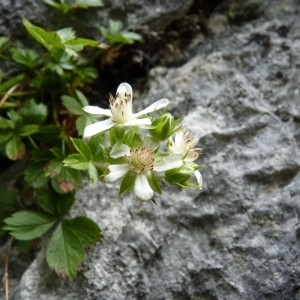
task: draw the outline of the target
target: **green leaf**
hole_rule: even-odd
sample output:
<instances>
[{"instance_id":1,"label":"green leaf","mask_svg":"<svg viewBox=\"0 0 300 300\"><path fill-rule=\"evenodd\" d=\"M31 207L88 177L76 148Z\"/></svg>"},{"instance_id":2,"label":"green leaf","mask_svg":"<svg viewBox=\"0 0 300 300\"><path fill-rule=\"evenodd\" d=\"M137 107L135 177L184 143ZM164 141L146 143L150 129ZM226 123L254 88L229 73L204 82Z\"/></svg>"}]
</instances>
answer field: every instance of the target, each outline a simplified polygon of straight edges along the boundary
<instances>
[{"instance_id":1,"label":"green leaf","mask_svg":"<svg viewBox=\"0 0 300 300\"><path fill-rule=\"evenodd\" d=\"M56 8L63 12L63 13L67 13L72 10L75 9L93 7L99 7L103 6L103 2L100 0L74 0L68 3L68 1L66 4L64 0L60 0L60 3L57 2L52 0L43 0L43 1L51 6Z\"/></svg>"},{"instance_id":2,"label":"green leaf","mask_svg":"<svg viewBox=\"0 0 300 300\"><path fill-rule=\"evenodd\" d=\"M78 266L84 261L85 255L82 243L78 236L74 232L67 222L60 222L50 238L46 252L46 260L50 268L54 269L53 270L64 278L67 277L72 280L76 276L77 272Z\"/></svg>"},{"instance_id":3,"label":"green leaf","mask_svg":"<svg viewBox=\"0 0 300 300\"><path fill-rule=\"evenodd\" d=\"M14 122L11 121L11 120L4 118L0 116L0 128L3 129L9 128L12 129L14 128Z\"/></svg>"},{"instance_id":4,"label":"green leaf","mask_svg":"<svg viewBox=\"0 0 300 300\"><path fill-rule=\"evenodd\" d=\"M83 140L74 138L71 138L72 143L75 148L86 160L90 160L92 156L92 154L89 147Z\"/></svg>"},{"instance_id":5,"label":"green leaf","mask_svg":"<svg viewBox=\"0 0 300 300\"><path fill-rule=\"evenodd\" d=\"M61 137L61 129L59 126L51 124L43 126L40 127L38 132L34 134L33 135L34 139L37 140L47 142L53 142L60 139Z\"/></svg>"},{"instance_id":6,"label":"green leaf","mask_svg":"<svg viewBox=\"0 0 300 300\"><path fill-rule=\"evenodd\" d=\"M88 166L88 173L90 180L92 183L96 183L97 182L99 178L97 169L93 163L91 161Z\"/></svg>"},{"instance_id":7,"label":"green leaf","mask_svg":"<svg viewBox=\"0 0 300 300\"><path fill-rule=\"evenodd\" d=\"M12 50L11 48L12 56L13 60L18 63L26 66L31 69L35 68L40 62L40 57L38 53L34 50L30 49L14 48Z\"/></svg>"},{"instance_id":8,"label":"green leaf","mask_svg":"<svg viewBox=\"0 0 300 300\"><path fill-rule=\"evenodd\" d=\"M23 137L32 135L33 134L37 132L38 132L39 128L39 125L23 125L19 128L18 132L19 136Z\"/></svg>"},{"instance_id":9,"label":"green leaf","mask_svg":"<svg viewBox=\"0 0 300 300\"><path fill-rule=\"evenodd\" d=\"M0 217L3 213L8 214L10 214L14 212L18 209L18 206L16 202L16 192L11 190L0 190Z\"/></svg>"},{"instance_id":10,"label":"green leaf","mask_svg":"<svg viewBox=\"0 0 300 300\"><path fill-rule=\"evenodd\" d=\"M75 201L75 194L73 193L69 193L67 194L58 194L56 197L56 202L57 212L59 216L62 216L68 213Z\"/></svg>"},{"instance_id":11,"label":"green leaf","mask_svg":"<svg viewBox=\"0 0 300 300\"><path fill-rule=\"evenodd\" d=\"M19 137L15 136L14 136L7 142L6 147L6 149L5 149L7 157L12 160L15 160L23 158L24 155L26 150L25 149L25 145Z\"/></svg>"},{"instance_id":12,"label":"green leaf","mask_svg":"<svg viewBox=\"0 0 300 300\"><path fill-rule=\"evenodd\" d=\"M77 170L65 167L62 167L62 168L59 174L51 180L51 182L52 186L57 193L68 193L73 191L81 184L82 174Z\"/></svg>"},{"instance_id":13,"label":"green leaf","mask_svg":"<svg viewBox=\"0 0 300 300\"><path fill-rule=\"evenodd\" d=\"M72 97L65 95L64 94L61 98L62 100L62 104L66 107L68 111L75 115L81 115L85 114L85 113L82 108L83 107L81 103L78 102L78 100Z\"/></svg>"},{"instance_id":14,"label":"green leaf","mask_svg":"<svg viewBox=\"0 0 300 300\"><path fill-rule=\"evenodd\" d=\"M20 113L22 117L23 123L28 124L34 124L41 125L45 120L47 116L47 107L46 105L41 103L37 104L34 99L30 99L30 100L25 101L24 105L20 111Z\"/></svg>"},{"instance_id":15,"label":"green leaf","mask_svg":"<svg viewBox=\"0 0 300 300\"><path fill-rule=\"evenodd\" d=\"M85 157L84 157L80 154L70 154L63 162L64 166L79 170L84 170L88 169L89 165L89 161L87 161Z\"/></svg>"},{"instance_id":16,"label":"green leaf","mask_svg":"<svg viewBox=\"0 0 300 300\"><path fill-rule=\"evenodd\" d=\"M122 195L124 195L128 193L133 189L135 184L136 176L133 172L130 171L126 173L122 179L119 190L119 194Z\"/></svg>"},{"instance_id":17,"label":"green leaf","mask_svg":"<svg viewBox=\"0 0 300 300\"><path fill-rule=\"evenodd\" d=\"M5 49L5 47L8 43L9 39L8 37L1 36L0 39L0 49L1 53L4 47Z\"/></svg>"},{"instance_id":18,"label":"green leaf","mask_svg":"<svg viewBox=\"0 0 300 300\"><path fill-rule=\"evenodd\" d=\"M0 88L0 94L10 89L10 88L24 80L25 76L25 74L20 74L18 75L17 75L4 82L1 83Z\"/></svg>"},{"instance_id":19,"label":"green leaf","mask_svg":"<svg viewBox=\"0 0 300 300\"><path fill-rule=\"evenodd\" d=\"M147 177L148 182L153 191L154 191L159 194L161 194L161 190L160 187L161 183L159 179L157 178L153 172L150 172L148 176Z\"/></svg>"},{"instance_id":20,"label":"green leaf","mask_svg":"<svg viewBox=\"0 0 300 300\"><path fill-rule=\"evenodd\" d=\"M13 137L13 133L10 131L6 130L2 131L1 129L0 134L0 145L5 143Z\"/></svg>"},{"instance_id":21,"label":"green leaf","mask_svg":"<svg viewBox=\"0 0 300 300\"><path fill-rule=\"evenodd\" d=\"M56 220L55 218L50 216L43 213L30 211L21 211L12 215L12 217L7 218L3 221L7 224L4 228L5 230L9 230L12 236L19 240L31 240L39 237L46 232L52 227Z\"/></svg>"},{"instance_id":22,"label":"green leaf","mask_svg":"<svg viewBox=\"0 0 300 300\"><path fill-rule=\"evenodd\" d=\"M35 198L38 205L46 212L52 215L56 215L57 214L56 205L56 195L48 188L44 188L42 189L37 189L36 192L36 196Z\"/></svg>"},{"instance_id":23,"label":"green leaf","mask_svg":"<svg viewBox=\"0 0 300 300\"><path fill-rule=\"evenodd\" d=\"M39 27L34 25L24 18L23 20L23 24L25 27L28 33L38 42L42 45L49 51L50 51L55 48L64 48L63 44L59 35L55 32L53 32L47 31Z\"/></svg>"},{"instance_id":24,"label":"green leaf","mask_svg":"<svg viewBox=\"0 0 300 300\"><path fill-rule=\"evenodd\" d=\"M76 128L78 132L78 135L81 136L82 136L85 128L89 122L88 119L89 119L88 116L84 115L81 115L83 116L78 117L75 123L76 124Z\"/></svg>"},{"instance_id":25,"label":"green leaf","mask_svg":"<svg viewBox=\"0 0 300 300\"><path fill-rule=\"evenodd\" d=\"M31 162L26 168L24 173L25 177L24 177L26 182L34 188L39 188L44 187L47 183L49 178L45 177L45 169L46 163L42 161L43 162Z\"/></svg>"},{"instance_id":26,"label":"green leaf","mask_svg":"<svg viewBox=\"0 0 300 300\"><path fill-rule=\"evenodd\" d=\"M98 226L95 222L90 219L86 217L78 217L71 219L66 221L66 222L71 229L76 235L84 246L93 246L96 242L100 240L101 236L101 232Z\"/></svg>"}]
</instances>

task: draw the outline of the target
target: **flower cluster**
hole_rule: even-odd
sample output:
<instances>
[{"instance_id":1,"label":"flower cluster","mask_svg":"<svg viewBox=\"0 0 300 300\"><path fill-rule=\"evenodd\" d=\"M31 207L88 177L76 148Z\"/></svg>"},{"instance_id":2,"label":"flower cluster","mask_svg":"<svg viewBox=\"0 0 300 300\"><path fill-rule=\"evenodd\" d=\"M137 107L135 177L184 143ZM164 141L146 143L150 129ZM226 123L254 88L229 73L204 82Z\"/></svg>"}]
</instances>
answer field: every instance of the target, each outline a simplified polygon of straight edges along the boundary
<instances>
[{"instance_id":1,"label":"flower cluster","mask_svg":"<svg viewBox=\"0 0 300 300\"><path fill-rule=\"evenodd\" d=\"M201 149L197 147L198 139L193 138L192 134L181 125L181 118L176 119L164 109L161 114L157 116L157 111L167 106L169 102L167 99L162 99L154 103L138 113L132 113L132 87L127 83L121 83L118 88L115 97L109 96L110 109L105 109L95 106L86 106L82 109L89 114L109 117L103 120L87 125L84 130L83 137L87 144L93 144L95 140L99 139L102 156L97 154L97 161L89 158L100 173L100 177L107 182L114 182L120 179L120 194L125 194L133 191L138 200L145 201L153 199L155 193L161 193L161 185L162 181L182 187L191 187L202 188L202 178L199 170L201 166L194 163L201 153ZM89 176L95 178L95 172L88 169ZM71 160L66 159L65 164L72 167ZM91 164L87 163L87 168L91 168ZM73 145L79 149L78 145Z\"/></svg>"}]
</instances>

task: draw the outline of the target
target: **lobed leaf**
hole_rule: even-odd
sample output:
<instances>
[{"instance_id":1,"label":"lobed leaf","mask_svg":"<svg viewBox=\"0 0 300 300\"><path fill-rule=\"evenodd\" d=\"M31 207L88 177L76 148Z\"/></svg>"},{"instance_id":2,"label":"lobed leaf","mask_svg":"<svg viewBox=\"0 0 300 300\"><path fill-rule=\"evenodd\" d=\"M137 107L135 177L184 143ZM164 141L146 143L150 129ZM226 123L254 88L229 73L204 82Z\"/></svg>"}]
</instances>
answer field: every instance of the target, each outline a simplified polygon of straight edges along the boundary
<instances>
[{"instance_id":1,"label":"lobed leaf","mask_svg":"<svg viewBox=\"0 0 300 300\"><path fill-rule=\"evenodd\" d=\"M19 240L31 240L39 237L51 228L54 224L56 220L54 217L45 214L40 212L28 211L22 211L15 213L10 217L4 220L5 224L4 229L9 231L12 236Z\"/></svg>"},{"instance_id":2,"label":"lobed leaf","mask_svg":"<svg viewBox=\"0 0 300 300\"><path fill-rule=\"evenodd\" d=\"M70 225L65 221L59 223L52 235L49 241L48 246L46 252L46 260L50 268L63 277L67 277L72 280L76 276L77 272L78 266L84 261L85 255L82 243L80 239L74 231Z\"/></svg>"}]
</instances>

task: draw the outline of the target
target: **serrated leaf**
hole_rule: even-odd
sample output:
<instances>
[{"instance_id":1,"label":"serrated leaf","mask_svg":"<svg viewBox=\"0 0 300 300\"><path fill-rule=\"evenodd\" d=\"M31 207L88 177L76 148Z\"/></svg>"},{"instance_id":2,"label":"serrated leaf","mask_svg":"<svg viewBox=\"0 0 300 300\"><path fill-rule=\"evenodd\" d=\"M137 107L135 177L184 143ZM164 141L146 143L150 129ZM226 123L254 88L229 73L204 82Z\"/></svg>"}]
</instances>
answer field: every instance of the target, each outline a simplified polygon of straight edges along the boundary
<instances>
[{"instance_id":1,"label":"serrated leaf","mask_svg":"<svg viewBox=\"0 0 300 300\"><path fill-rule=\"evenodd\" d=\"M80 154L70 154L63 162L64 166L79 170L84 170L88 169L89 165L89 161L88 161Z\"/></svg>"},{"instance_id":2,"label":"serrated leaf","mask_svg":"<svg viewBox=\"0 0 300 300\"><path fill-rule=\"evenodd\" d=\"M50 238L46 252L46 259L49 266L51 268L57 273L63 277L67 277L72 280L76 276L78 267L84 260L85 256L83 246L80 240L70 227L67 222L60 222Z\"/></svg>"},{"instance_id":3,"label":"serrated leaf","mask_svg":"<svg viewBox=\"0 0 300 300\"><path fill-rule=\"evenodd\" d=\"M90 160L92 156L89 146L82 140L81 139L71 138L72 143L75 148L86 160Z\"/></svg>"},{"instance_id":4,"label":"serrated leaf","mask_svg":"<svg viewBox=\"0 0 300 300\"><path fill-rule=\"evenodd\" d=\"M41 103L36 103L34 99L30 99L25 102L24 105L20 111L22 118L24 124L34 124L41 125L45 120L47 116L47 107L45 104Z\"/></svg>"},{"instance_id":5,"label":"serrated leaf","mask_svg":"<svg viewBox=\"0 0 300 300\"><path fill-rule=\"evenodd\" d=\"M26 66L31 69L35 68L40 61L40 57L37 52L32 49L14 48L12 50L11 48L12 56L13 60L18 63Z\"/></svg>"},{"instance_id":6,"label":"serrated leaf","mask_svg":"<svg viewBox=\"0 0 300 300\"><path fill-rule=\"evenodd\" d=\"M90 219L86 217L78 217L71 219L66 221L66 222L76 235L84 246L93 246L96 242L100 240L101 236L101 232L100 229L96 223Z\"/></svg>"},{"instance_id":7,"label":"serrated leaf","mask_svg":"<svg viewBox=\"0 0 300 300\"><path fill-rule=\"evenodd\" d=\"M47 231L52 227L56 220L54 217L39 212L27 211L21 211L16 213L15 213L10 217L5 219L4 221L6 225L4 228L5 230L9 230L11 235L20 240L31 240L39 237Z\"/></svg>"},{"instance_id":8,"label":"serrated leaf","mask_svg":"<svg viewBox=\"0 0 300 300\"><path fill-rule=\"evenodd\" d=\"M64 193L68 193L73 191L79 186L81 182L82 176L81 172L78 170L73 169L65 167L62 167L61 171L60 172L56 177L52 178L51 182L52 186L56 192L61 194Z\"/></svg>"},{"instance_id":9,"label":"serrated leaf","mask_svg":"<svg viewBox=\"0 0 300 300\"><path fill-rule=\"evenodd\" d=\"M7 142L6 147L6 149L5 149L7 157L12 160L22 159L25 154L25 145L19 137L15 136L14 136Z\"/></svg>"},{"instance_id":10,"label":"serrated leaf","mask_svg":"<svg viewBox=\"0 0 300 300\"><path fill-rule=\"evenodd\" d=\"M34 188L39 188L44 187L47 183L49 178L45 177L45 162L31 162L27 167L24 172L25 177L25 181Z\"/></svg>"},{"instance_id":11,"label":"serrated leaf","mask_svg":"<svg viewBox=\"0 0 300 300\"><path fill-rule=\"evenodd\" d=\"M68 27L69 28L64 28L57 31L56 32L59 36L60 37L62 42L64 43L75 38L75 32L72 28Z\"/></svg>"},{"instance_id":12,"label":"serrated leaf","mask_svg":"<svg viewBox=\"0 0 300 300\"><path fill-rule=\"evenodd\" d=\"M120 195L124 195L128 193L133 189L135 184L136 176L134 173L129 171L123 177L120 185L119 192Z\"/></svg>"},{"instance_id":13,"label":"serrated leaf","mask_svg":"<svg viewBox=\"0 0 300 300\"><path fill-rule=\"evenodd\" d=\"M48 50L50 51L55 48L64 48L59 35L55 32L47 31L39 27L34 25L27 20L28 19L23 19L23 24L30 35L38 42L42 45Z\"/></svg>"}]
</instances>

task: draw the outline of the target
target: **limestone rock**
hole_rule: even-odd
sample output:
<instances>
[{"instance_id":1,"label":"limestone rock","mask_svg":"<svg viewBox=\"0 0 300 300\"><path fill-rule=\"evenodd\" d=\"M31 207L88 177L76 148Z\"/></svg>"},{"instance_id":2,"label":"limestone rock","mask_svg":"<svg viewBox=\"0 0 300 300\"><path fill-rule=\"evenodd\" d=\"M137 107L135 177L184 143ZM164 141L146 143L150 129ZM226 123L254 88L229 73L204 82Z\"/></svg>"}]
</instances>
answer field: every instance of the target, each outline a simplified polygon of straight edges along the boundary
<instances>
[{"instance_id":1,"label":"limestone rock","mask_svg":"<svg viewBox=\"0 0 300 300\"><path fill-rule=\"evenodd\" d=\"M208 24L209 33L204 42L190 53L191 59L182 65L170 68L154 68L149 75L149 90L142 95L144 105L163 97L171 99L170 109L176 116L185 115L184 125L200 138L199 144L205 154L198 160L205 165L202 171L204 186L202 191L165 187L162 195L156 197L157 206L151 203L139 204L130 196L120 199L115 185L99 185L92 188L86 183L77 194L78 200L71 214L83 214L95 220L103 230L104 239L91 251L76 280L72 283L61 281L46 267L41 253L24 274L12 299L35 299L44 300L69 299L112 300L135 299L160 300L167 299L222 299L239 300L266 299L283 300L300 299L300 265L299 261L300 237L299 221L300 207L300 162L299 157L300 135L300 104L299 94L300 72L300 21L299 17L300 7L297 0L266 0L259 4L257 18L252 17L241 23L238 16L243 15L243 9L233 9L238 1L224 2L211 17L212 22ZM247 9L253 1L244 1ZM220 21L226 28L220 31Z\"/></svg>"}]
</instances>

